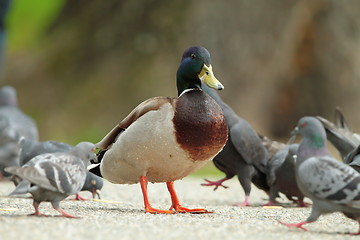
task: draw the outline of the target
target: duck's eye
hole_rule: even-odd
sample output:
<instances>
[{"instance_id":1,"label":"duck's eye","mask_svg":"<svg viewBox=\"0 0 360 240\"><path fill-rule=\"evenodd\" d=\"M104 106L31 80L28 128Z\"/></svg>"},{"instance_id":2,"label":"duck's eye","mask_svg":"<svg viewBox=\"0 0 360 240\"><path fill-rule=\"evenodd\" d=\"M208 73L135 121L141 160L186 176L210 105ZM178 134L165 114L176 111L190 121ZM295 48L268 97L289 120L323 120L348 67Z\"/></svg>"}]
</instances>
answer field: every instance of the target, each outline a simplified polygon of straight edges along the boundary
<instances>
[{"instance_id":1,"label":"duck's eye","mask_svg":"<svg viewBox=\"0 0 360 240\"><path fill-rule=\"evenodd\" d=\"M190 56L193 60L194 58L195 60L196 56L195 54L191 54Z\"/></svg>"},{"instance_id":2,"label":"duck's eye","mask_svg":"<svg viewBox=\"0 0 360 240\"><path fill-rule=\"evenodd\" d=\"M209 75L209 72L207 71L204 73L207 75Z\"/></svg>"}]
</instances>

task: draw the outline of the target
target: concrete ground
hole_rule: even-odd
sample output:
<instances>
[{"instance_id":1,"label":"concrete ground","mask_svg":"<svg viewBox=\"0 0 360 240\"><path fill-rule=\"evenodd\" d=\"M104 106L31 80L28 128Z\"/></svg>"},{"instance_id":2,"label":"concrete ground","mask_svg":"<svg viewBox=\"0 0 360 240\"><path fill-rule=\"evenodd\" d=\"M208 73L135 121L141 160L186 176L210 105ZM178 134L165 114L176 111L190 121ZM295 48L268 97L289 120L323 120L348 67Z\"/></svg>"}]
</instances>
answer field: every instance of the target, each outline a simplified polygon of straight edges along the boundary
<instances>
[{"instance_id":1,"label":"concrete ground","mask_svg":"<svg viewBox=\"0 0 360 240\"><path fill-rule=\"evenodd\" d=\"M33 212L32 200L24 197L10 198L6 196L14 187L10 182L0 182L0 240L10 240L32 239L37 240L78 239L135 239L139 240L146 239L244 239L274 240L319 239L358 239L359 237L347 235L346 232L354 232L358 231L358 225L355 221L345 218L342 214L338 213L323 216L315 223L308 225L308 233L298 229L291 229L279 224L277 220L288 222L297 222L306 219L311 208L297 208L294 204L284 201L287 207L279 208L265 208L260 205L266 203L266 195L254 187L250 199L253 207L235 207L231 205L244 199L244 194L237 180L233 179L224 183L231 188L214 191L209 187L199 186L204 181L200 178L188 177L175 183L180 200L185 207L202 207L215 212L211 214L177 214L169 215L161 214L153 215L144 213L142 195L139 185L116 185L106 182L101 192L103 201L81 201L65 200L61 202L61 206L65 211L80 217L79 219L71 219L55 217L58 213L52 209L50 203L41 203L40 212L51 215L53 217L36 217L27 215ZM149 184L149 194L153 207L167 209L170 205L170 198L165 184ZM80 194L85 197L91 197L89 192Z\"/></svg>"}]
</instances>

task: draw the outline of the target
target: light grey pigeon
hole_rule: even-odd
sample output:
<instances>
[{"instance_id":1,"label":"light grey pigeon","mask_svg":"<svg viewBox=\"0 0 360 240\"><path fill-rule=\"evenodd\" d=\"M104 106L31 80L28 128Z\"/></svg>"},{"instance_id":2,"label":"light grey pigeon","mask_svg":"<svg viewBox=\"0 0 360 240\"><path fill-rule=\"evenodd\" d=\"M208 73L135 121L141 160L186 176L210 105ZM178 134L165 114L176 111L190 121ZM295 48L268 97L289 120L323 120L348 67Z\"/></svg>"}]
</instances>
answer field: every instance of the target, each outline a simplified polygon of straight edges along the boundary
<instances>
[{"instance_id":1,"label":"light grey pigeon","mask_svg":"<svg viewBox=\"0 0 360 240\"><path fill-rule=\"evenodd\" d=\"M56 141L48 141L40 142L23 138L21 138L19 145L20 149L19 158L20 166L24 165L33 158L41 154L46 153L64 152L68 152L74 148L68 144ZM100 198L100 193L98 192L103 186L103 180L95 175L87 171L86 175L86 179L84 185L80 191L88 191L92 193L94 199L96 195ZM24 183L19 184L18 176L13 178L17 188L11 193L16 194L22 194L24 191L22 188L24 187ZM75 200L87 200L83 198L78 194L76 194ZM27 189L27 184L25 186L25 193Z\"/></svg>"},{"instance_id":2,"label":"light grey pigeon","mask_svg":"<svg viewBox=\"0 0 360 240\"><path fill-rule=\"evenodd\" d=\"M45 153L37 156L32 159L22 167L15 166L6 168L5 170L28 181L27 186L27 192L31 193L34 199L33 204L35 211L35 213L31 215L41 216L41 215L38 209L40 203L44 201L48 201L52 203L53 208L59 212L64 217L74 218L75 216L67 213L62 209L60 207L60 201L71 195L79 192L83 186L85 181L87 169L86 168L89 164L90 160L94 160L96 157L94 144L87 142L81 142L74 147L71 151L67 152L49 153Z\"/></svg>"},{"instance_id":3,"label":"light grey pigeon","mask_svg":"<svg viewBox=\"0 0 360 240\"><path fill-rule=\"evenodd\" d=\"M326 133L324 128L320 121L313 117L304 117L299 120L297 127L294 129L293 134L299 134L303 137L298 149L296 163L296 178L299 188L306 197L310 198L313 202L311 213L307 220L293 224L279 222L290 227L295 227L306 230L303 225L316 221L321 215L334 212L341 212L346 216L360 222L360 174L349 166L335 159L330 155L326 145ZM360 235L360 228L356 234Z\"/></svg>"},{"instance_id":4,"label":"light grey pigeon","mask_svg":"<svg viewBox=\"0 0 360 240\"><path fill-rule=\"evenodd\" d=\"M13 87L9 86L5 86L0 89L0 173L4 173L3 168L8 166L19 165L18 160L18 149L17 144L21 137L33 140L38 140L38 130L36 124L33 119L26 115L18 108L16 91Z\"/></svg>"},{"instance_id":5,"label":"light grey pigeon","mask_svg":"<svg viewBox=\"0 0 360 240\"><path fill-rule=\"evenodd\" d=\"M251 190L251 182L260 189L268 193L269 187L267 184L266 175L268 160L269 160L268 153L258 135L251 125L245 120L238 116L220 97L217 92L203 84L203 90L208 94L219 104L223 111L228 128L228 141L223 149L213 160L214 165L221 171L225 173L225 177L217 181L212 181L205 179L206 183L200 184L203 186L215 186L214 190L221 186L221 187L228 188L221 183L235 176L237 176L240 183L245 193L245 202L238 204L233 204L240 206L250 206L249 197Z\"/></svg>"},{"instance_id":6,"label":"light grey pigeon","mask_svg":"<svg viewBox=\"0 0 360 240\"><path fill-rule=\"evenodd\" d=\"M306 207L307 205L304 201L304 196L298 187L295 176L295 166L296 156L299 144L292 144L290 145L286 145L279 150L274 155L269 162L267 175L268 185L270 186L269 197L269 202L265 206L277 205L276 198L278 197L279 193L283 193L288 199L298 203L298 207ZM294 199L295 196L298 199Z\"/></svg>"},{"instance_id":7,"label":"light grey pigeon","mask_svg":"<svg viewBox=\"0 0 360 240\"><path fill-rule=\"evenodd\" d=\"M0 119L6 119L8 122L10 128L16 132L19 138L22 136L28 139L38 140L38 130L36 124L33 119L28 116L21 111L18 106L17 101L17 97L16 90L10 86L6 86L0 89Z\"/></svg>"},{"instance_id":8,"label":"light grey pigeon","mask_svg":"<svg viewBox=\"0 0 360 240\"><path fill-rule=\"evenodd\" d=\"M317 117L322 123L326 129L327 138L335 147L339 152L343 160L345 160L347 155L352 151L358 146L360 145L360 134L354 133L351 129L347 123L343 114L340 108L336 108L335 113L335 123L334 123L322 117L318 116ZM348 161L344 163L349 163Z\"/></svg>"}]
</instances>

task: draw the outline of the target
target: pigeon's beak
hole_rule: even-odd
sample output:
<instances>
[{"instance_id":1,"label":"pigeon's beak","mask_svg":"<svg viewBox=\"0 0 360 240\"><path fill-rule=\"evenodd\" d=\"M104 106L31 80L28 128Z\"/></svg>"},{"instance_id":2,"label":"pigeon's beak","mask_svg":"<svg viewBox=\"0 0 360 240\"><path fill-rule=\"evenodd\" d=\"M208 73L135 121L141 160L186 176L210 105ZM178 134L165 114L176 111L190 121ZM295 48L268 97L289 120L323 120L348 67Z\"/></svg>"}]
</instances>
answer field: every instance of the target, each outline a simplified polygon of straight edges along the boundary
<instances>
[{"instance_id":1,"label":"pigeon's beak","mask_svg":"<svg viewBox=\"0 0 360 240\"><path fill-rule=\"evenodd\" d=\"M295 140L297 135L299 132L299 127L295 127L293 131L291 132L291 136L288 141L287 144L291 144L294 143Z\"/></svg>"},{"instance_id":2,"label":"pigeon's beak","mask_svg":"<svg viewBox=\"0 0 360 240\"><path fill-rule=\"evenodd\" d=\"M99 192L96 188L93 188L92 195L94 200L96 197L97 195L100 200L101 198Z\"/></svg>"}]
</instances>

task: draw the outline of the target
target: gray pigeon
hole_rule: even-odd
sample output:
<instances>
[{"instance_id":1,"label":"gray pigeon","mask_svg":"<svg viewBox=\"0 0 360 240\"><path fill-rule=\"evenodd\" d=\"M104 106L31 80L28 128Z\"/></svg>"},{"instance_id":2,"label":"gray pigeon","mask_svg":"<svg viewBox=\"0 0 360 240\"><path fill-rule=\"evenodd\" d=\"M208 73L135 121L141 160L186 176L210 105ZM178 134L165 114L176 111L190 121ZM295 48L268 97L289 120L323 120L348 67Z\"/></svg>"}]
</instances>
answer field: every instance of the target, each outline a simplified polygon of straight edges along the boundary
<instances>
[{"instance_id":1,"label":"gray pigeon","mask_svg":"<svg viewBox=\"0 0 360 240\"><path fill-rule=\"evenodd\" d=\"M345 157L345 162L355 169L356 171L360 173L360 145L357 147L352 151Z\"/></svg>"},{"instance_id":2,"label":"gray pigeon","mask_svg":"<svg viewBox=\"0 0 360 240\"><path fill-rule=\"evenodd\" d=\"M92 193L93 198L95 198L97 195L99 199L101 198L98 190L101 190L103 186L103 179L90 172L87 172L86 177L86 179L84 185L81 190L82 191L88 191ZM77 200L85 200L78 194L77 194L76 198ZM77 198L81 198L79 199L78 199Z\"/></svg>"},{"instance_id":3,"label":"gray pigeon","mask_svg":"<svg viewBox=\"0 0 360 240\"><path fill-rule=\"evenodd\" d=\"M242 206L250 206L248 199L251 191L251 183L266 192L270 189L267 183L266 176L267 163L269 159L267 151L263 145L261 140L256 132L248 122L237 115L227 104L223 102L219 95L213 90L203 84L202 88L207 93L220 105L224 113L228 128L228 141L223 149L213 160L214 165L220 170L226 174L226 177L217 181L212 181L205 179L206 183L200 185L205 186L215 186L214 190L221 186L221 187L228 188L221 183L237 175L239 181L245 192L245 201L240 204L235 204Z\"/></svg>"},{"instance_id":4,"label":"gray pigeon","mask_svg":"<svg viewBox=\"0 0 360 240\"><path fill-rule=\"evenodd\" d=\"M38 140L38 132L37 127L33 119L26 115L18 108L16 91L13 87L9 86L5 86L0 89L0 173L2 173L6 176L4 173L3 169L8 166L19 165L18 160L18 147L17 145L20 138L22 137L33 140Z\"/></svg>"},{"instance_id":5,"label":"gray pigeon","mask_svg":"<svg viewBox=\"0 0 360 240\"><path fill-rule=\"evenodd\" d=\"M307 220L293 224L279 222L290 227L295 227L306 230L303 225L316 221L321 215L334 212L342 212L346 216L360 222L360 174L349 166L335 159L330 155L326 146L326 133L324 128L320 121L313 117L304 117L299 120L297 127L294 129L293 134L299 134L303 137L297 152L296 169L296 178L299 188L306 197L310 198L313 202L311 213ZM356 234L360 235L360 228Z\"/></svg>"},{"instance_id":6,"label":"gray pigeon","mask_svg":"<svg viewBox=\"0 0 360 240\"><path fill-rule=\"evenodd\" d=\"M306 207L307 205L304 201L304 196L298 187L296 182L295 173L295 166L296 156L298 148L298 144L293 144L289 145L286 145L277 152L269 161L267 177L268 183L270 187L269 196L269 203L265 204L266 206L277 205L276 199L281 192L290 200L297 202L299 207ZM296 201L293 197L297 197Z\"/></svg>"},{"instance_id":7,"label":"gray pigeon","mask_svg":"<svg viewBox=\"0 0 360 240\"><path fill-rule=\"evenodd\" d=\"M17 133L17 141L22 136L28 139L38 140L38 130L36 124L33 119L25 114L18 108L16 90L10 86L6 86L0 89L0 119L6 119L10 128Z\"/></svg>"},{"instance_id":8,"label":"gray pigeon","mask_svg":"<svg viewBox=\"0 0 360 240\"><path fill-rule=\"evenodd\" d=\"M345 118L340 108L336 108L335 113L335 124L328 120L322 117L318 116L317 117L322 123L326 129L327 138L335 147L339 152L343 160L345 160L347 155L352 151L358 146L360 145L360 134L354 133L349 126L345 120ZM344 163L349 163L348 161Z\"/></svg>"},{"instance_id":9,"label":"gray pigeon","mask_svg":"<svg viewBox=\"0 0 360 240\"><path fill-rule=\"evenodd\" d=\"M81 142L68 152L49 153L45 153L37 156L32 159L22 167L15 166L6 168L5 170L28 181L27 184L27 192L31 193L34 199L33 204L35 211L35 213L31 215L41 216L41 215L38 209L40 203L44 201L48 201L52 203L53 208L59 212L64 217L74 218L75 216L69 214L60 208L60 201L64 199L68 196L79 192L84 184L86 176L86 168L91 160L96 159L95 148L94 144L87 142Z\"/></svg>"},{"instance_id":10,"label":"gray pigeon","mask_svg":"<svg viewBox=\"0 0 360 240\"><path fill-rule=\"evenodd\" d=\"M48 141L40 142L23 138L21 138L19 145L20 149L19 158L20 166L24 165L33 158L41 154L46 153L64 152L68 152L73 149L73 146L65 143L54 141ZM98 191L102 189L103 185L103 179L98 177L95 175L87 171L86 175L86 179L84 185L80 191L88 191L92 193L94 199L96 195L100 198L100 195ZM18 177L15 176L13 179L17 187L12 194L20 194L24 192L23 188L25 183L19 184ZM76 194L75 200L87 200L83 198L78 194ZM25 189L27 186L25 184Z\"/></svg>"}]
</instances>

